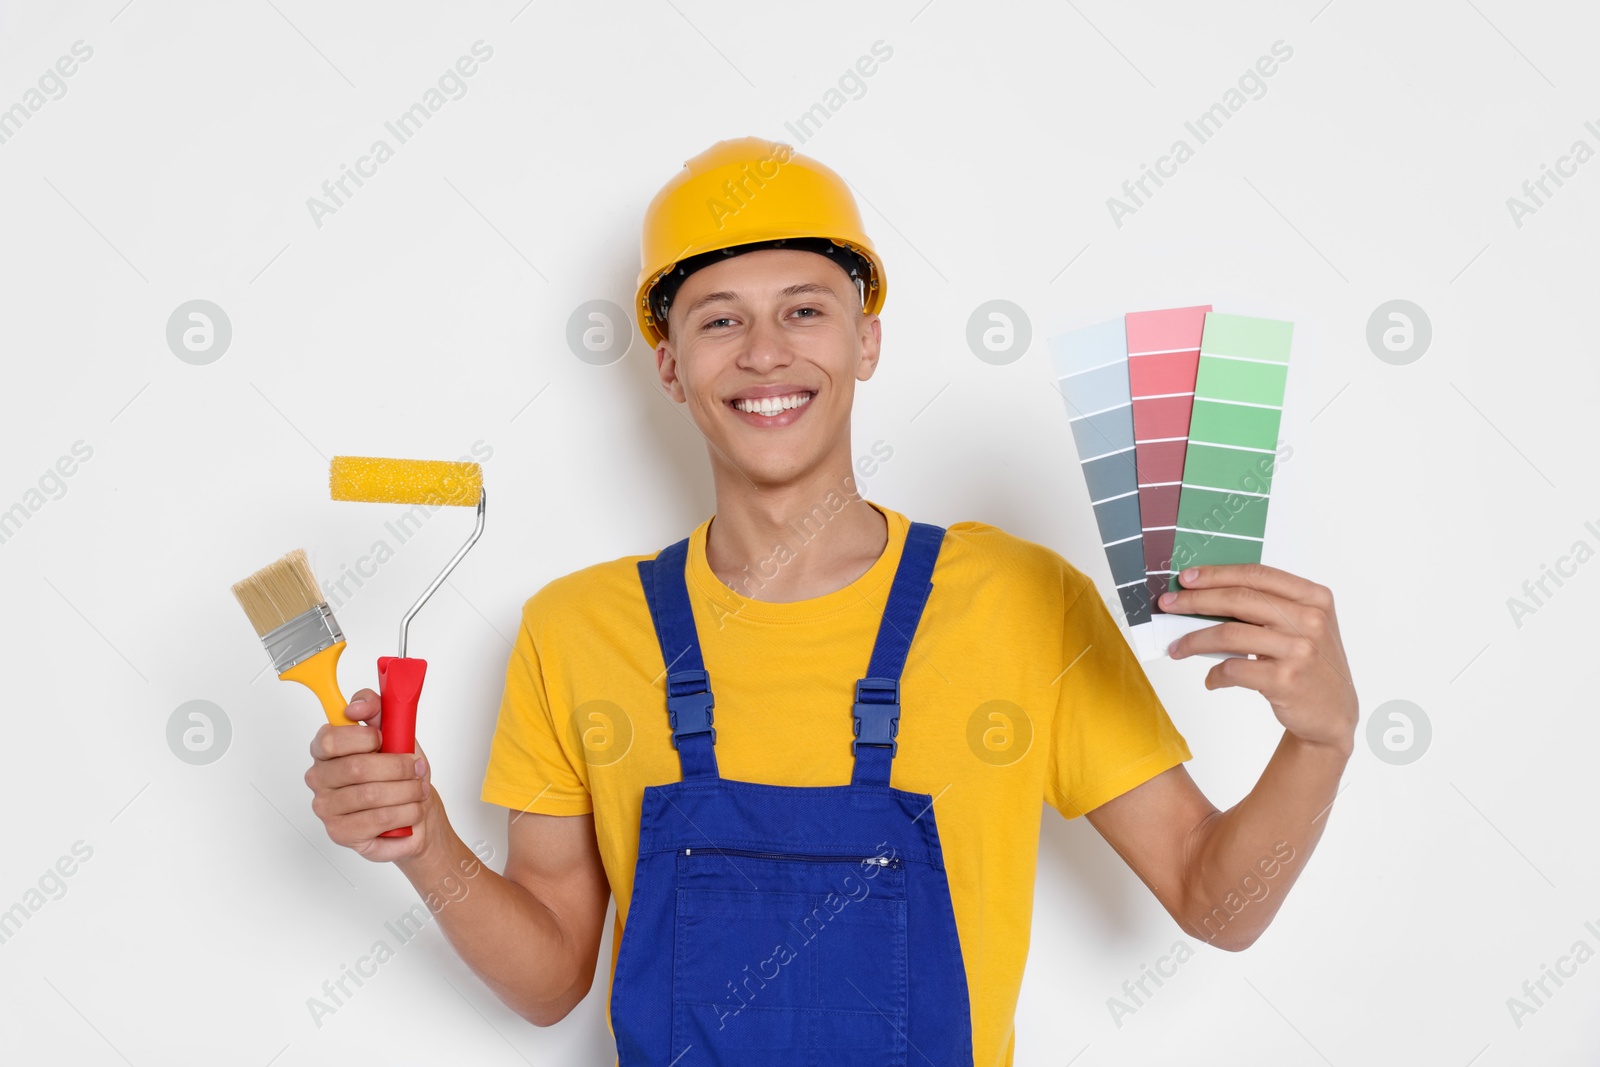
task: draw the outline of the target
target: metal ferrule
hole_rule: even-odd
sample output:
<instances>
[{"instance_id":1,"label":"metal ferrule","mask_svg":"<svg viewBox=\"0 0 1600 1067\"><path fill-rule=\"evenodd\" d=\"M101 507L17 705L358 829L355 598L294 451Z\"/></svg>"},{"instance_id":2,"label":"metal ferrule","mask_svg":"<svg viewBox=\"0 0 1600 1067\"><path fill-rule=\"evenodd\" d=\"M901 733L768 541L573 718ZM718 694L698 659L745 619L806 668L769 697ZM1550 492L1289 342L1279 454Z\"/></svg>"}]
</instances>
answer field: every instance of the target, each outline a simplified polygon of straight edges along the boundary
<instances>
[{"instance_id":1,"label":"metal ferrule","mask_svg":"<svg viewBox=\"0 0 1600 1067\"><path fill-rule=\"evenodd\" d=\"M281 674L319 652L345 639L328 605L324 603L294 618L264 635L262 641L271 659L275 672Z\"/></svg>"}]
</instances>

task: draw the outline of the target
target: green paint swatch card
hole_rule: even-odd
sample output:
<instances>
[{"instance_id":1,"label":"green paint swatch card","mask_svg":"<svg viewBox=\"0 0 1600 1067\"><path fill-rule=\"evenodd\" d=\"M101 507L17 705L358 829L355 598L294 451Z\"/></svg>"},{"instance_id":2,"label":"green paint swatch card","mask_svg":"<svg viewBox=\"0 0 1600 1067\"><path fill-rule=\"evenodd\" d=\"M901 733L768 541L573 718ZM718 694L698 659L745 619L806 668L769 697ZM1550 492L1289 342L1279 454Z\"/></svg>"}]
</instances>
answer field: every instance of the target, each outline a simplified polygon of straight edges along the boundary
<instances>
[{"instance_id":1,"label":"green paint swatch card","mask_svg":"<svg viewBox=\"0 0 1600 1067\"><path fill-rule=\"evenodd\" d=\"M1193 565L1260 562L1277 447L1293 326L1291 322L1212 312L1205 316L1191 422L1177 516L1170 589L1181 589L1176 572Z\"/></svg>"}]
</instances>

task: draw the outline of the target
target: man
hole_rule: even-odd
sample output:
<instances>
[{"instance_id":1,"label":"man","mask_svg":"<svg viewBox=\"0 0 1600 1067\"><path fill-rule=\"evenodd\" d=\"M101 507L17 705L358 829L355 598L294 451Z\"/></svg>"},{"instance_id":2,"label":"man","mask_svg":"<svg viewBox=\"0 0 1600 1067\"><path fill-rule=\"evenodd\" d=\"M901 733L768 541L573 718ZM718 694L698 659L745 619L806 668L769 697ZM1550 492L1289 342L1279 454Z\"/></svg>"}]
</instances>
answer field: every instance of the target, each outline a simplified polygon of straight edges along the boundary
<instances>
[{"instance_id":1,"label":"man","mask_svg":"<svg viewBox=\"0 0 1600 1067\"><path fill-rule=\"evenodd\" d=\"M706 437L718 505L713 516L669 549L598 564L551 582L525 604L482 796L511 809L505 875L479 870L469 891L438 914L450 943L511 1008L538 1026L560 1021L591 989L608 895L618 900L610 1016L622 1064L1010 1064L1014 1011L1027 950L1042 799L1069 817L1085 814L1187 933L1228 950L1247 948L1266 927L1315 846L1352 747L1358 709L1327 589L1261 565L1189 568L1163 608L1236 619L1182 637L1172 654L1235 653L1209 670L1206 687L1242 686L1262 692L1285 732L1255 788L1233 808L1219 813L1181 767L1190 755L1090 581L1056 553L978 521L935 527L858 496L849 428L855 383L871 378L880 356L885 276L846 185L826 166L754 138L720 143L689 162L647 211L638 314L664 389ZM394 861L425 897L475 863L428 783L426 759L380 753L372 726L318 730L307 780L331 838L375 861ZM370 724L379 717L376 694L362 690L347 714ZM376 836L401 823L416 826L409 839ZM1268 876L1279 891L1259 899L1249 889Z\"/></svg>"}]
</instances>

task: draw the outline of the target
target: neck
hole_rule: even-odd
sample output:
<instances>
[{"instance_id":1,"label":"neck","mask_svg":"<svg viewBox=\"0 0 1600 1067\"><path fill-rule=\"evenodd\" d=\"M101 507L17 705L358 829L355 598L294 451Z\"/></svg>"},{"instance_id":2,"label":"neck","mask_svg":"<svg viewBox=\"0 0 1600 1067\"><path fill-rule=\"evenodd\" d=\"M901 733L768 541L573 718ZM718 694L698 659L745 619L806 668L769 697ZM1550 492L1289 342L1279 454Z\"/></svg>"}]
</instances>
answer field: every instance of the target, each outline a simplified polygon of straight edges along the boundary
<instances>
[{"instance_id":1,"label":"neck","mask_svg":"<svg viewBox=\"0 0 1600 1067\"><path fill-rule=\"evenodd\" d=\"M816 598L843 588L865 573L888 547L888 529L885 517L860 496L848 467L782 485L755 486L736 472L726 486L718 479L716 510L707 532L707 560L716 576L742 596L770 602L788 602Z\"/></svg>"}]
</instances>

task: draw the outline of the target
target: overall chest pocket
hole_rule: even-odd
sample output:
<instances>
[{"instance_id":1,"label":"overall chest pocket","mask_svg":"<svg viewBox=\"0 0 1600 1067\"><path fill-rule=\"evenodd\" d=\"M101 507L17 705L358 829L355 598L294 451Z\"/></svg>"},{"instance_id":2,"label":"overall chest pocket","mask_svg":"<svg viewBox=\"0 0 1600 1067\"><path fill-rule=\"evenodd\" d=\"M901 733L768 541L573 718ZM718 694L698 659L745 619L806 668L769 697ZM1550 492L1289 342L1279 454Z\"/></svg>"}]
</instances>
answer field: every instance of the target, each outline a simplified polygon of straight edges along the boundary
<instances>
[{"instance_id":1,"label":"overall chest pocket","mask_svg":"<svg viewBox=\"0 0 1600 1067\"><path fill-rule=\"evenodd\" d=\"M682 1056L678 1066L760 1063L772 1067L901 1067L906 1063L907 961L905 868L898 859L867 855L823 856L726 849L691 848L679 852L673 975L673 1054Z\"/></svg>"}]
</instances>

